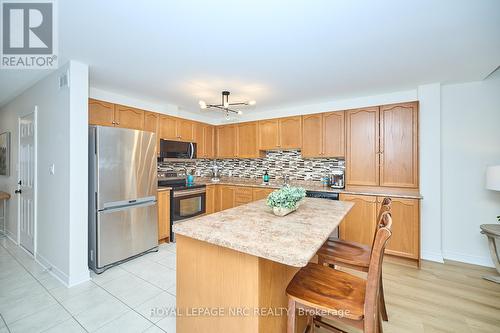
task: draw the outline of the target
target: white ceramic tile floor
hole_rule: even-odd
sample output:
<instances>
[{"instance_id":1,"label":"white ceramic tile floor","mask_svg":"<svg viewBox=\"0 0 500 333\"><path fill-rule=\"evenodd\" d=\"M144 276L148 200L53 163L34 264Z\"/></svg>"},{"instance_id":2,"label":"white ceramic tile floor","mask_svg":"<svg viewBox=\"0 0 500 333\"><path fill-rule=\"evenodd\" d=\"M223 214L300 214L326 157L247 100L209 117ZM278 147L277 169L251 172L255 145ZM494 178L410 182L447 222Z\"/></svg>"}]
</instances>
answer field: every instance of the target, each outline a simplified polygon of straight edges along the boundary
<instances>
[{"instance_id":1,"label":"white ceramic tile floor","mask_svg":"<svg viewBox=\"0 0 500 333\"><path fill-rule=\"evenodd\" d=\"M32 257L11 241L3 237L0 242L0 333L19 332L74 333L81 332L139 332L156 333L160 332L175 333L175 317L151 316L156 308L175 310L175 244L162 244L158 252L149 254L99 274L90 273L92 280L71 288L66 288L62 283L34 261Z\"/></svg>"}]
</instances>

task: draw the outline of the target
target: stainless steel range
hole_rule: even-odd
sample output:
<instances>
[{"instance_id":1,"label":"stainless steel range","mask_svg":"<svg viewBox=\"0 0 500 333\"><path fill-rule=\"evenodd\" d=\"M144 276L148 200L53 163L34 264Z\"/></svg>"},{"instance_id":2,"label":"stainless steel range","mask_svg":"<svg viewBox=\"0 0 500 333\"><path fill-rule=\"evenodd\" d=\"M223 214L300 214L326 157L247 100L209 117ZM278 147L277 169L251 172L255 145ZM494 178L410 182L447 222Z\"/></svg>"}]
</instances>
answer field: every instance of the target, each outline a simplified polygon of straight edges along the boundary
<instances>
[{"instance_id":1,"label":"stainless steel range","mask_svg":"<svg viewBox=\"0 0 500 333\"><path fill-rule=\"evenodd\" d=\"M178 176L177 173L166 173L166 174L158 178L158 186L172 187L171 194L170 227L170 239L175 242L175 235L172 231L172 225L184 220L205 214L206 210L206 185L188 184L185 177Z\"/></svg>"}]
</instances>

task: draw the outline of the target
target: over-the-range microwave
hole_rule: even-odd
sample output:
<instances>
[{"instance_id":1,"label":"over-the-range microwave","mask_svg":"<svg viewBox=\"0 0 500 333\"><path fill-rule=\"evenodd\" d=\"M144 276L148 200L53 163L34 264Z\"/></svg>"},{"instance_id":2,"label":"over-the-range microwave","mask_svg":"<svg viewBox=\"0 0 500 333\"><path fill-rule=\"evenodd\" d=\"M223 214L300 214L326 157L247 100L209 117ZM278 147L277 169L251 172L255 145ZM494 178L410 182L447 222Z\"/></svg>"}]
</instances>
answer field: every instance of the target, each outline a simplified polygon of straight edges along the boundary
<instances>
[{"instance_id":1,"label":"over-the-range microwave","mask_svg":"<svg viewBox=\"0 0 500 333\"><path fill-rule=\"evenodd\" d=\"M197 154L197 150L196 143L191 142L187 142L167 140L161 139L160 142L160 158L175 159L195 159Z\"/></svg>"}]
</instances>

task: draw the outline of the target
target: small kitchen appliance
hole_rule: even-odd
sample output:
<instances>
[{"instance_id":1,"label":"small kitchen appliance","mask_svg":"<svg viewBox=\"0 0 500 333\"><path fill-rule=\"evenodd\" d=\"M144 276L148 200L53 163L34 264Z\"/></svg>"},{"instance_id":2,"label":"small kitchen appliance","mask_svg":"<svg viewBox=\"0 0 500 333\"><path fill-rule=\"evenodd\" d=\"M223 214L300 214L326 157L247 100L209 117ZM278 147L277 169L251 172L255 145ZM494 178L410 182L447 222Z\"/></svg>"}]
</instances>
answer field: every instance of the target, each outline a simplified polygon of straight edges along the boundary
<instances>
[{"instance_id":1,"label":"small kitchen appliance","mask_svg":"<svg viewBox=\"0 0 500 333\"><path fill-rule=\"evenodd\" d=\"M344 169L340 168L333 170L330 176L330 187L334 188L343 189L345 186L345 174Z\"/></svg>"}]
</instances>

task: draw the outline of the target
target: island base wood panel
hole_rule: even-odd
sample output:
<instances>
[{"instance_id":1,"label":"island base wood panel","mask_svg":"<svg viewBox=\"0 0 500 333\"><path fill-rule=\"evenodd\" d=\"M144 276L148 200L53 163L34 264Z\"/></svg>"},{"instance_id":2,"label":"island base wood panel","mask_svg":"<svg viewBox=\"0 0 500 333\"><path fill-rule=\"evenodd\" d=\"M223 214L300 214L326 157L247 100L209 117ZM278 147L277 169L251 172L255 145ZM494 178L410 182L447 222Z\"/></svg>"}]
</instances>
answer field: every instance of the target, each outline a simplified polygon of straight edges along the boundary
<instances>
[{"instance_id":1,"label":"island base wood panel","mask_svg":"<svg viewBox=\"0 0 500 333\"><path fill-rule=\"evenodd\" d=\"M288 284L299 268L281 264L183 236L177 235L177 309L182 315L177 317L177 333L203 332L208 333L233 332L243 333L270 332L277 333L286 332L286 320L287 297L285 291ZM202 308L217 309L223 308L226 315L210 316L193 316L192 311ZM283 311L282 315L272 315L264 316L254 315L254 309L276 309L275 314L279 311ZM235 311L239 309L250 309L250 315L232 315L228 313L231 308ZM304 318L299 318L300 329L296 332L302 332L305 322Z\"/></svg>"}]
</instances>

